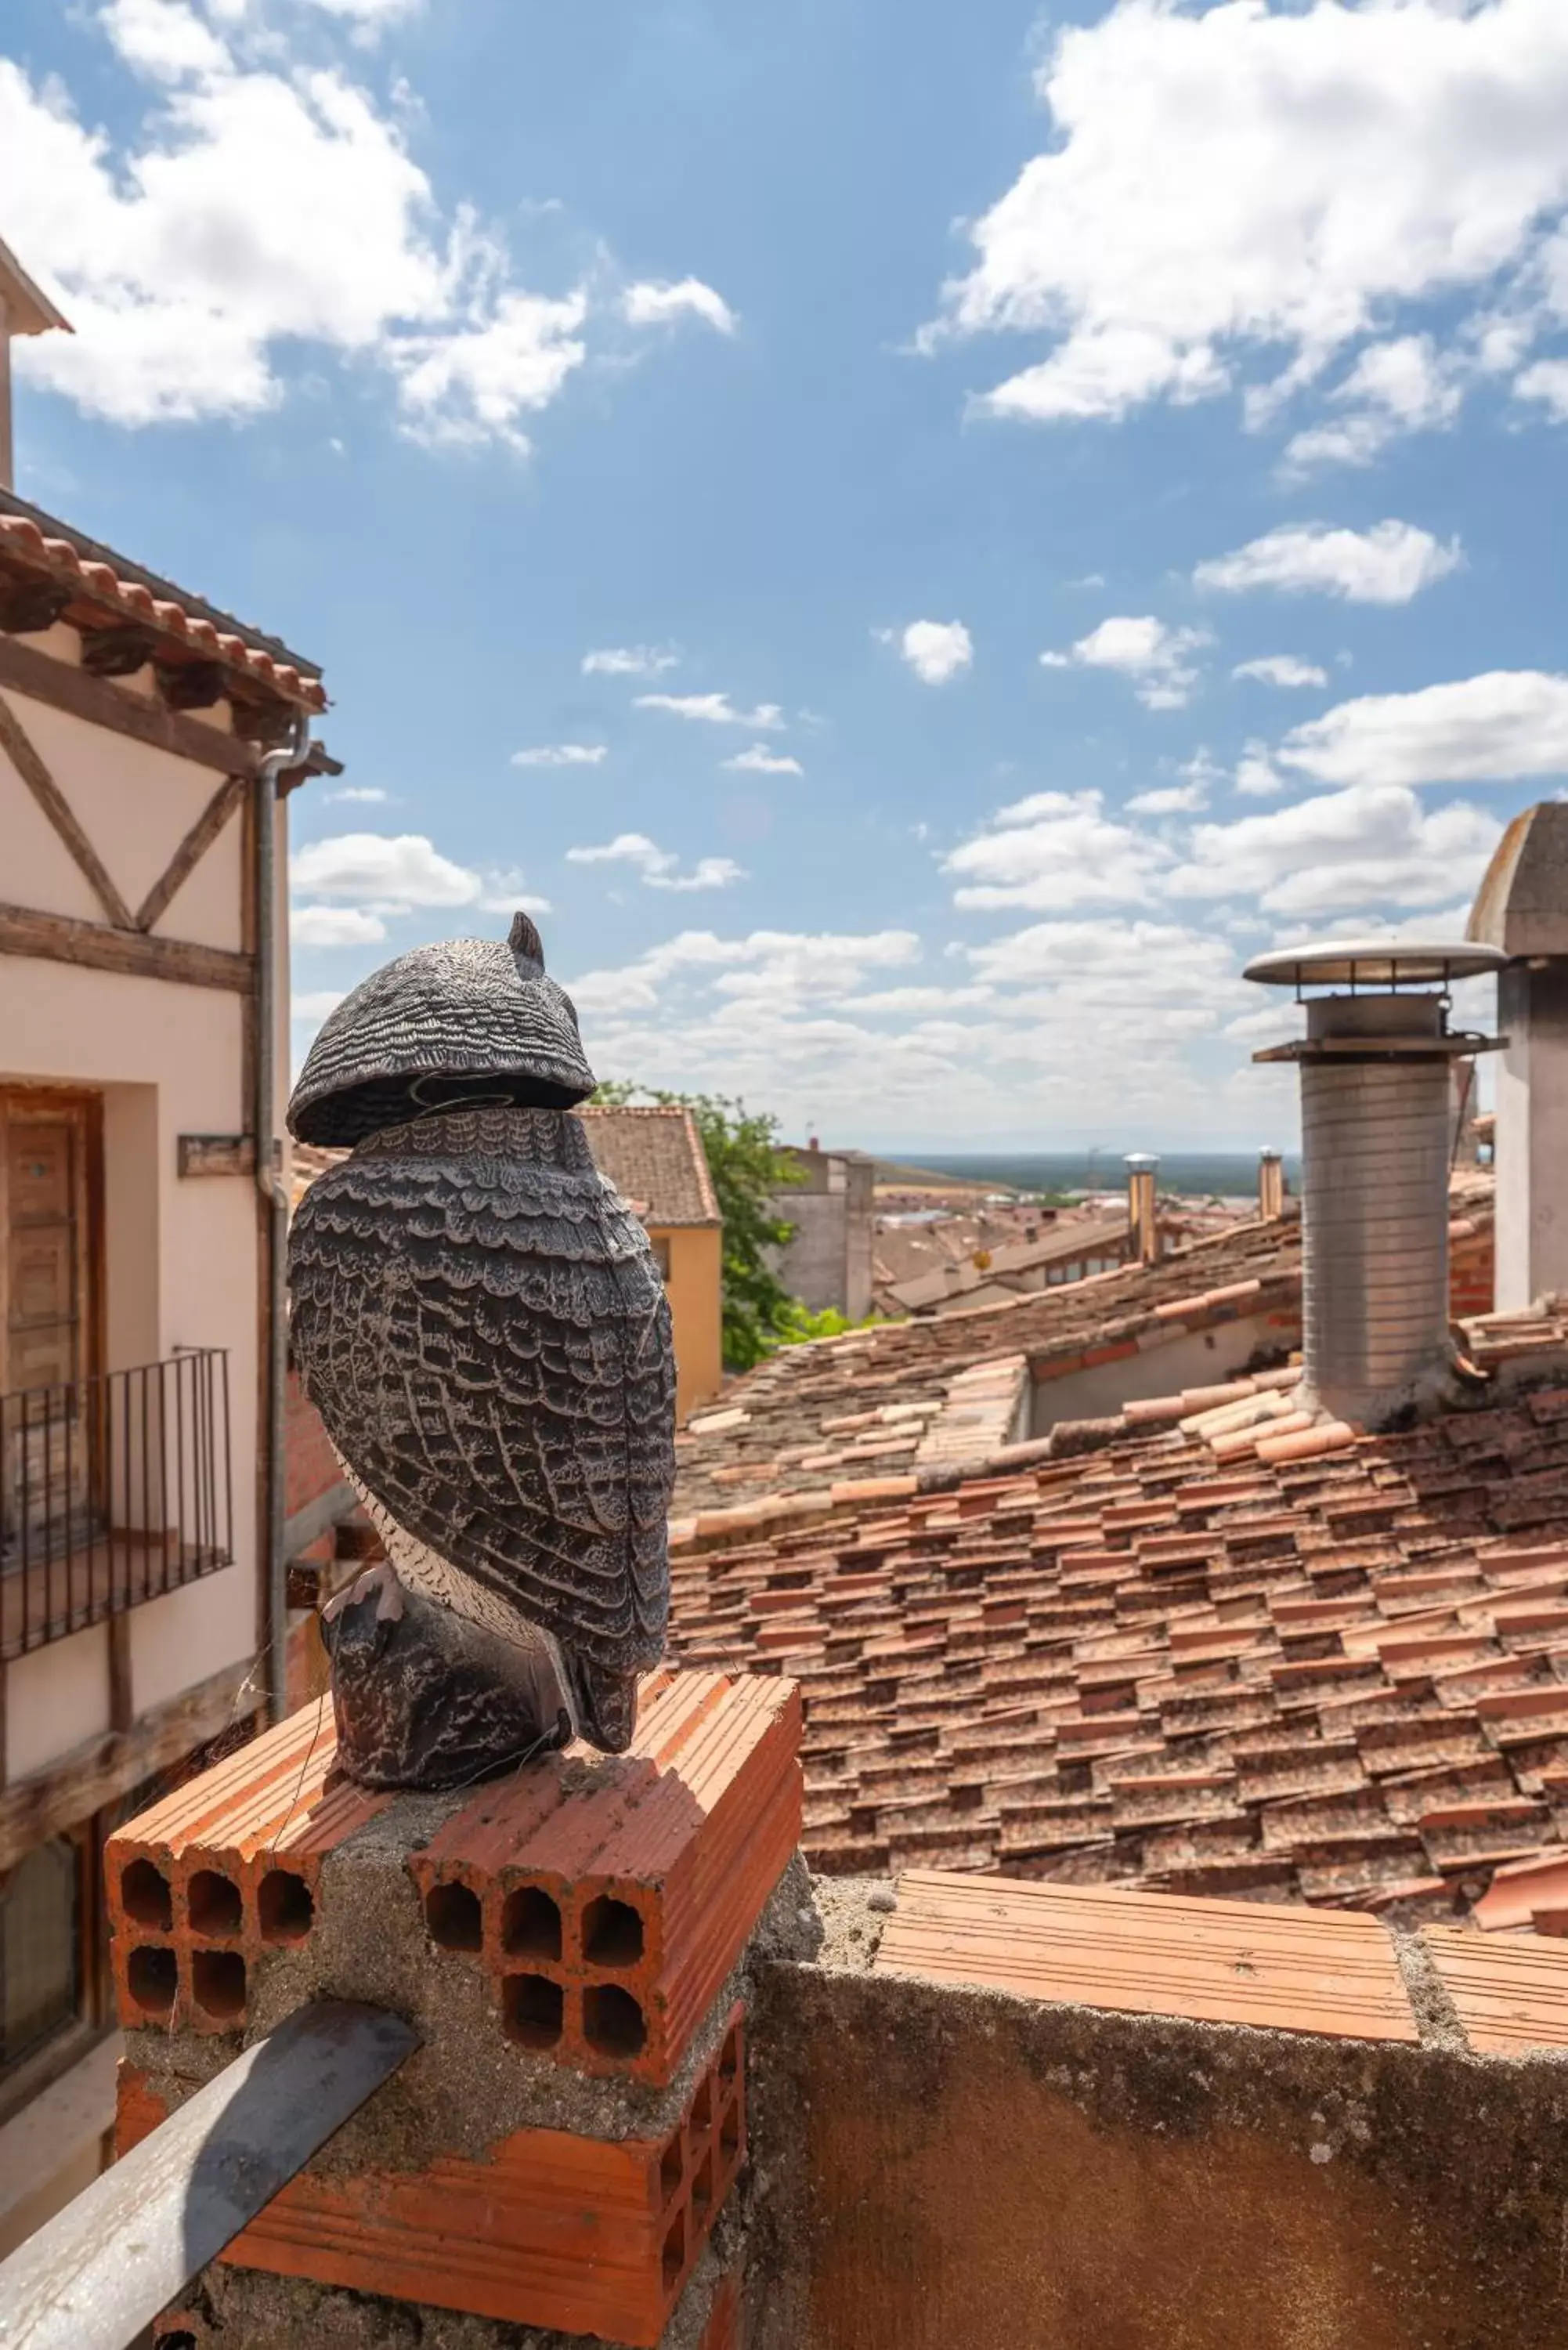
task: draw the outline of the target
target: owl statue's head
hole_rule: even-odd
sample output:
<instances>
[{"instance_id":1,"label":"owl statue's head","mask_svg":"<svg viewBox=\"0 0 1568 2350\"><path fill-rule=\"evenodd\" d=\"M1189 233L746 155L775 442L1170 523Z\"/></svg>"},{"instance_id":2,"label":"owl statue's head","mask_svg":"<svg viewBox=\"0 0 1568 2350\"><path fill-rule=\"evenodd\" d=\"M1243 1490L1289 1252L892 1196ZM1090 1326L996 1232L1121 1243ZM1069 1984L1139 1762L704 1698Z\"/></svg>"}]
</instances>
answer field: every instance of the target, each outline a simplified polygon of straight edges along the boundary
<instances>
[{"instance_id":1,"label":"owl statue's head","mask_svg":"<svg viewBox=\"0 0 1568 2350\"><path fill-rule=\"evenodd\" d=\"M287 1107L287 1128L297 1141L329 1148L352 1147L379 1129L476 1097L531 1107L568 1108L592 1094L597 1081L584 1056L574 1003L557 983L546 976L540 936L528 914L517 912L506 941L464 939L422 947L397 958L363 981L327 1016L312 1045Z\"/></svg>"}]
</instances>

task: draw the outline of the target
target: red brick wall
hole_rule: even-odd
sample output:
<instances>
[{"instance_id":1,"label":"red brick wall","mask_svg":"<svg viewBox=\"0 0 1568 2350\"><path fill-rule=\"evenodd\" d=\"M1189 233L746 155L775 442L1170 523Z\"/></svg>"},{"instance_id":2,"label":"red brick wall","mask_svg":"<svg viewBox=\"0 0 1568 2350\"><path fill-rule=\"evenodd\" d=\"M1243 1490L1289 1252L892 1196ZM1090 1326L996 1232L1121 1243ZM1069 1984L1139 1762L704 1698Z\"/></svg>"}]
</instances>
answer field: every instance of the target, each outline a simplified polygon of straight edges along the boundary
<instances>
[{"instance_id":1,"label":"red brick wall","mask_svg":"<svg viewBox=\"0 0 1568 2350\"><path fill-rule=\"evenodd\" d=\"M1456 1240L1450 1246L1450 1315L1455 1320L1494 1311L1494 1234L1490 1229Z\"/></svg>"},{"instance_id":2,"label":"red brick wall","mask_svg":"<svg viewBox=\"0 0 1568 2350\"><path fill-rule=\"evenodd\" d=\"M343 1482L343 1471L318 1415L301 1390L296 1371L288 1372L286 1424L286 1516L291 1517Z\"/></svg>"}]
</instances>

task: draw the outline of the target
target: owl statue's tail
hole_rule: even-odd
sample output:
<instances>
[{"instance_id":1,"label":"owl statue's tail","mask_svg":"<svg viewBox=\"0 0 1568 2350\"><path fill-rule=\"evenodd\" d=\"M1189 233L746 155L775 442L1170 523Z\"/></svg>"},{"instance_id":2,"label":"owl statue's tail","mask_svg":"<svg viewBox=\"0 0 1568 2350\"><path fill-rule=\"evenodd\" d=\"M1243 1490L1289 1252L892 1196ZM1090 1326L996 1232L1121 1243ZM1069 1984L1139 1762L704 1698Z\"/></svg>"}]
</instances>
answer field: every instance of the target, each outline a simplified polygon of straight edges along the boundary
<instances>
[{"instance_id":1,"label":"owl statue's tail","mask_svg":"<svg viewBox=\"0 0 1568 2350\"><path fill-rule=\"evenodd\" d=\"M575 1715L577 1733L601 1752L621 1753L629 1747L636 1727L638 1677L611 1671L585 1656L562 1647L559 1660Z\"/></svg>"}]
</instances>

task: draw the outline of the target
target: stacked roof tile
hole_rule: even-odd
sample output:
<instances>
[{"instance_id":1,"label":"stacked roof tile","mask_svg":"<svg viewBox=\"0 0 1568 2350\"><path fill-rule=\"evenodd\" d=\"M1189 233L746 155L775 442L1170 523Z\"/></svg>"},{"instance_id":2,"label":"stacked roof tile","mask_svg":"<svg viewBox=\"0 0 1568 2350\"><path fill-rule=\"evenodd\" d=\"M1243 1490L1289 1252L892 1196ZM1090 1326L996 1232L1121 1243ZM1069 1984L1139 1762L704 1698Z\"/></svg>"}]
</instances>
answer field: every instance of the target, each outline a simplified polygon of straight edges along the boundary
<instances>
[{"instance_id":1,"label":"stacked roof tile","mask_svg":"<svg viewBox=\"0 0 1568 2350\"><path fill-rule=\"evenodd\" d=\"M916 1471L931 1424L945 1411L957 1377L985 1364L1023 1363L1036 1387L1245 1318L1264 1324L1277 1361L1298 1342L1302 1262L1299 1222L1251 1221L1171 1253L1153 1266L1129 1265L1077 1283L965 1313L874 1327L781 1352L727 1389L719 1409L696 1414L678 1438L677 1516L743 1510L754 1518L762 1502L827 1490L834 1482ZM1485 1257L1490 1285L1491 1177L1467 1172L1453 1186L1456 1291L1462 1285L1470 1253ZM977 1460L993 1447L976 1444L968 1457Z\"/></svg>"},{"instance_id":2,"label":"stacked roof tile","mask_svg":"<svg viewBox=\"0 0 1568 2350\"><path fill-rule=\"evenodd\" d=\"M816 1868L840 1872L929 1866L1462 1916L1503 1868L1526 1883L1500 1876L1482 1923L1513 1925L1568 1911L1568 1387L1556 1385L1385 1436L1318 1430L1225 1459L1222 1404L1174 1427L1131 1428L1088 1458L1015 1468L922 1493L911 1475L831 1507L821 1494L763 1538L717 1544L688 1523L674 1542L674 1649L685 1660L790 1673L805 1692L806 1855ZM1544 1370L1536 1336L1523 1325L1515 1371ZM1492 1322L1493 1352L1501 1362L1509 1334ZM1560 1324L1556 1378L1568 1364Z\"/></svg>"},{"instance_id":3,"label":"stacked roof tile","mask_svg":"<svg viewBox=\"0 0 1568 2350\"><path fill-rule=\"evenodd\" d=\"M680 1106L586 1106L578 1108L597 1165L648 1225L666 1228L717 1225L722 1221L700 1132L691 1110Z\"/></svg>"}]
</instances>

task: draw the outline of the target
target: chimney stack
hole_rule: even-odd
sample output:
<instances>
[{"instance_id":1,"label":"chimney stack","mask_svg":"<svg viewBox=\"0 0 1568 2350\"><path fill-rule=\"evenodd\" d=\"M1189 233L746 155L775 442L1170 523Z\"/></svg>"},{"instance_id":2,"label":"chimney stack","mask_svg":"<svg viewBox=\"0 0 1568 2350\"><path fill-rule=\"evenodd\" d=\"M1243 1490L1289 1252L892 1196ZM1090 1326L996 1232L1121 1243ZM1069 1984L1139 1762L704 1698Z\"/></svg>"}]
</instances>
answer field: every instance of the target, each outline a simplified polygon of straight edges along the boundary
<instances>
[{"instance_id":1,"label":"chimney stack","mask_svg":"<svg viewBox=\"0 0 1568 2350\"><path fill-rule=\"evenodd\" d=\"M0 490L14 487L14 453L12 419L10 346L13 337L36 335L57 329L71 332L68 323L24 270L7 246L0 239Z\"/></svg>"},{"instance_id":2,"label":"chimney stack","mask_svg":"<svg viewBox=\"0 0 1568 2350\"><path fill-rule=\"evenodd\" d=\"M1524 1311L1542 1296L1568 1291L1568 1216L1561 1203L1568 1161L1568 804L1549 801L1523 812L1509 826L1481 883L1468 926L1468 937L1508 958L1499 978L1499 1025L1505 1040L1497 1076L1493 1163L1496 1172L1496 1310Z\"/></svg>"},{"instance_id":3,"label":"chimney stack","mask_svg":"<svg viewBox=\"0 0 1568 2350\"><path fill-rule=\"evenodd\" d=\"M1259 1155L1258 1191L1260 1218L1266 1222L1279 1221L1283 1217L1284 1181L1282 1154L1277 1149L1263 1148Z\"/></svg>"},{"instance_id":4,"label":"chimney stack","mask_svg":"<svg viewBox=\"0 0 1568 2350\"><path fill-rule=\"evenodd\" d=\"M1303 1401L1358 1427L1383 1425L1445 1372L1450 1359L1448 1249L1451 1062L1492 1047L1492 1040L1449 1032L1449 983L1498 970L1506 958L1487 946L1385 941L1303 947L1267 954L1248 964L1244 976L1260 983L1292 986L1307 1004L1306 1039L1259 1052L1256 1061L1300 1063L1303 1128Z\"/></svg>"},{"instance_id":5,"label":"chimney stack","mask_svg":"<svg viewBox=\"0 0 1568 2350\"><path fill-rule=\"evenodd\" d=\"M1131 1260L1145 1265L1158 1263L1161 1251L1157 1212L1156 1176L1159 1161L1157 1155L1134 1152L1124 1159L1128 1177L1128 1212L1131 1233Z\"/></svg>"}]
</instances>

